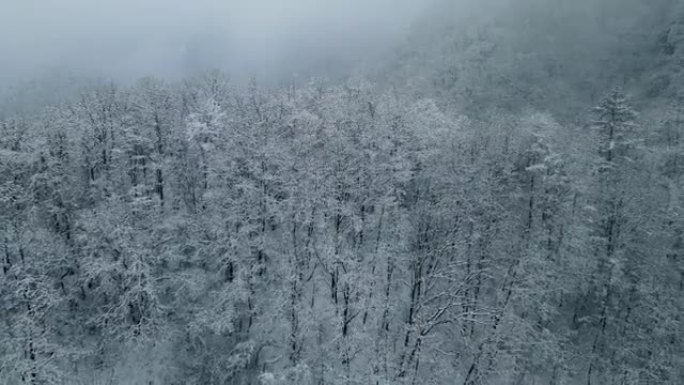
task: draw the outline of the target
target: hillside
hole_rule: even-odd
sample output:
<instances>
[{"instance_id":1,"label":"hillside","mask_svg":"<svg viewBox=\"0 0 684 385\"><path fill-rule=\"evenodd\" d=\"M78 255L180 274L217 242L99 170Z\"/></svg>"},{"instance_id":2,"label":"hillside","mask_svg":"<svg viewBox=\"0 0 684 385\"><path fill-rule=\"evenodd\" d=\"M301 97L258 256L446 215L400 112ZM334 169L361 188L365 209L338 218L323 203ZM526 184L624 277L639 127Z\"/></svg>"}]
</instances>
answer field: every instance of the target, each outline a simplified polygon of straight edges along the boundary
<instances>
[{"instance_id":1,"label":"hillside","mask_svg":"<svg viewBox=\"0 0 684 385\"><path fill-rule=\"evenodd\" d=\"M287 78L271 83L232 81L220 70L176 80L150 76L131 83L57 78L26 83L0 111L0 384L281 385L430 384L495 385L572 385L683 384L684 380L684 101L684 7L675 1L607 0L489 0L480 2L437 2L415 23L409 37L370 71L339 80Z\"/></svg>"}]
</instances>

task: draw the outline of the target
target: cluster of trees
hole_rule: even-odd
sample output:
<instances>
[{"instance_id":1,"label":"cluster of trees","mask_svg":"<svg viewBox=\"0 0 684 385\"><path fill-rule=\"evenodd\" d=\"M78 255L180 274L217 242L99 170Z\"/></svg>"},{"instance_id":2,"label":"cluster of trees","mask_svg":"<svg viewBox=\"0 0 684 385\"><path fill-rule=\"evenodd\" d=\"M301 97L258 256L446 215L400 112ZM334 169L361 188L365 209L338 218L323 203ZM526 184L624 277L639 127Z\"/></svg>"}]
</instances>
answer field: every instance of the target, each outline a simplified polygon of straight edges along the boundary
<instances>
[{"instance_id":1,"label":"cluster of trees","mask_svg":"<svg viewBox=\"0 0 684 385\"><path fill-rule=\"evenodd\" d=\"M436 98L442 105L470 116L487 116L493 108L506 111L530 108L551 112L559 120L570 121L585 113L588 105L595 104L605 92L617 86L627 88L640 101L651 100L668 93L668 86L676 90L682 84L678 69L681 65L681 22L684 18L684 9L677 0L654 0L647 3L639 0L518 0L438 1L439 6L430 7L424 23L417 24L416 30L381 70L379 75L404 88L413 89Z\"/></svg>"},{"instance_id":2,"label":"cluster of trees","mask_svg":"<svg viewBox=\"0 0 684 385\"><path fill-rule=\"evenodd\" d=\"M441 109L435 101L384 90L364 80L333 84L322 81L284 87L232 86L221 73L213 72L176 84L147 77L129 88L104 83L83 89L80 96L31 115L6 115L0 122L0 381L7 384L110 383L167 384L552 384L680 384L684 379L684 200L684 128L680 103L663 109L658 122L639 118L622 92L611 92L577 124L558 123L549 113L499 113L481 121Z\"/></svg>"}]
</instances>

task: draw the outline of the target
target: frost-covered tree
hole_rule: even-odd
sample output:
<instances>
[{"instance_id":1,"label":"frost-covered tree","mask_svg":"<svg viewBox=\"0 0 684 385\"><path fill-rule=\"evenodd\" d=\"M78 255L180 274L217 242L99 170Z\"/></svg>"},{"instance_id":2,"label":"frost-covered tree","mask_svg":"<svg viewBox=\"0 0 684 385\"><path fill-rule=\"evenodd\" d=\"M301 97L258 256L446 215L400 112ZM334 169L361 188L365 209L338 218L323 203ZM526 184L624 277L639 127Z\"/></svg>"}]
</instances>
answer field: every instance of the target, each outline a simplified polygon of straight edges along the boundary
<instances>
[{"instance_id":1,"label":"frost-covered tree","mask_svg":"<svg viewBox=\"0 0 684 385\"><path fill-rule=\"evenodd\" d=\"M682 245L679 107L659 107L660 115L648 110L638 121L623 93L611 93L599 103L590 131L557 115L482 105L476 110L461 100L430 99L354 78L343 82L322 80L287 87L229 84L225 76L215 71L178 84L147 78L131 86L93 86L37 115L7 117L0 121L0 302L0 380L21 383L86 382L224 384L461 384L680 383L683 344L681 336ZM488 88L473 91L473 102L493 97L488 69L497 51L469 78L456 83Z\"/></svg>"}]
</instances>

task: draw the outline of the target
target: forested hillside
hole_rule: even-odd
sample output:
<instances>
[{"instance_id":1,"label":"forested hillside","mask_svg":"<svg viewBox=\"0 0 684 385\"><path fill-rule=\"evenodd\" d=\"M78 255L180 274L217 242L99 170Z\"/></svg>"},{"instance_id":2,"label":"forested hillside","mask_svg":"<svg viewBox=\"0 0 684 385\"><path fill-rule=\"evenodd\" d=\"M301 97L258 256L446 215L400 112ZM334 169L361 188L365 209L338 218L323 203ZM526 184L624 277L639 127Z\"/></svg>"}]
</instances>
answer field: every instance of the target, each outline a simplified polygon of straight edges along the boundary
<instances>
[{"instance_id":1,"label":"forested hillside","mask_svg":"<svg viewBox=\"0 0 684 385\"><path fill-rule=\"evenodd\" d=\"M59 82L9 98L0 111L0 384L281 385L424 384L501 385L655 385L684 383L684 98L684 6L673 0L488 1L474 7L437 3L414 25L412 35L365 75L339 80L282 81L282 85L233 81L218 70L176 81L147 77L134 83L86 82L75 91Z\"/></svg>"}]
</instances>

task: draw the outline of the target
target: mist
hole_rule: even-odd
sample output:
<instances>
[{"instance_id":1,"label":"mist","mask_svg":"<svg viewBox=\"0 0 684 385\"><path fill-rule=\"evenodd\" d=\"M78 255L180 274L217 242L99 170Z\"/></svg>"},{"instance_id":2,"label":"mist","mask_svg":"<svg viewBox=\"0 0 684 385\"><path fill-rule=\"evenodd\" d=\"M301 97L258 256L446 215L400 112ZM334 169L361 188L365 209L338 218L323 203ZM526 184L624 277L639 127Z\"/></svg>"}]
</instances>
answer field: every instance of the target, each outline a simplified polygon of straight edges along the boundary
<instances>
[{"instance_id":1,"label":"mist","mask_svg":"<svg viewBox=\"0 0 684 385\"><path fill-rule=\"evenodd\" d=\"M427 2L404 0L360 0L338 1L297 0L287 1L270 0L240 1L201 0L195 1L130 0L109 1L63 0L58 1L30 0L19 2L4 0L0 3L0 85L38 77L54 71L68 72L78 76L98 76L121 80L129 80L152 74L160 77L177 78L209 69L221 69L233 76L256 76L273 79L294 74L334 73L346 70L384 51L402 39Z\"/></svg>"}]
</instances>

